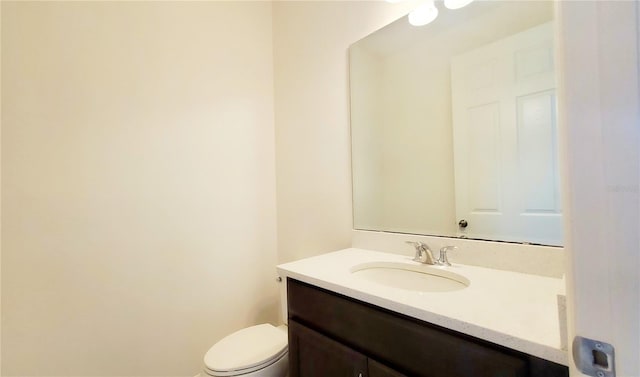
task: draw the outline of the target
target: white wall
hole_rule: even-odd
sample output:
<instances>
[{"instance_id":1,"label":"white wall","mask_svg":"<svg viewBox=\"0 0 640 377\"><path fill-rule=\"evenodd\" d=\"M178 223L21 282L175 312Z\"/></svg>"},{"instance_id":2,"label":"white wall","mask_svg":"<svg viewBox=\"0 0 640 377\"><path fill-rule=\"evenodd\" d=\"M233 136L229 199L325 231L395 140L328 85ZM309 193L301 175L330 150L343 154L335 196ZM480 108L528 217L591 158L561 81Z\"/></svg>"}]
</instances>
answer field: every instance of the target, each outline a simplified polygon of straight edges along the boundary
<instances>
[{"instance_id":1,"label":"white wall","mask_svg":"<svg viewBox=\"0 0 640 377\"><path fill-rule=\"evenodd\" d=\"M88 376L178 376L193 375L201 368L203 355L209 346L231 331L260 321L277 321L275 188L271 3L263 2L135 2L2 2L2 320L2 375Z\"/></svg>"},{"instance_id":2,"label":"white wall","mask_svg":"<svg viewBox=\"0 0 640 377\"><path fill-rule=\"evenodd\" d=\"M352 226L348 70L348 47L354 42L405 14L415 6L415 1L392 4L380 1L335 2L329 1L308 2L278 1L273 4L273 17L276 147L278 220L278 256L281 263L350 246Z\"/></svg>"}]
</instances>

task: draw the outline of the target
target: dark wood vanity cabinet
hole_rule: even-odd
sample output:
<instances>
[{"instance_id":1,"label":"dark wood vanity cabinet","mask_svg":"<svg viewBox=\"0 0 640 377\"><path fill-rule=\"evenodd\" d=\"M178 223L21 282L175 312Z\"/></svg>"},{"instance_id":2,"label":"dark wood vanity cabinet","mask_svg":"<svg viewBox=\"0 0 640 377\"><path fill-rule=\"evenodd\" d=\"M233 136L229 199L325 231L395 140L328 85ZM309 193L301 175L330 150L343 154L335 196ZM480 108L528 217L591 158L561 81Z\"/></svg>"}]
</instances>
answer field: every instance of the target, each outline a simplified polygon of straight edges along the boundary
<instances>
[{"instance_id":1,"label":"dark wood vanity cabinet","mask_svg":"<svg viewBox=\"0 0 640 377\"><path fill-rule=\"evenodd\" d=\"M290 377L497 377L568 377L568 368L548 361L399 314L304 283L288 278L289 353L290 361Z\"/></svg>"}]
</instances>

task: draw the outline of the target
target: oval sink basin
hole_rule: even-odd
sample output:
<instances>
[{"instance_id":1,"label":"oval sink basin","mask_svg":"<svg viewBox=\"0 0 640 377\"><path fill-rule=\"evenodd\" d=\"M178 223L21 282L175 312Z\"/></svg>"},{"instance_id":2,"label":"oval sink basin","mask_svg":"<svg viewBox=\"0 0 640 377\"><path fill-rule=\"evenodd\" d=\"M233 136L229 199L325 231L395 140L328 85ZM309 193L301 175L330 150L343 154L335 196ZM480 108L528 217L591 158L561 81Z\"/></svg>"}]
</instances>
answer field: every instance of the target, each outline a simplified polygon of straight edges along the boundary
<instances>
[{"instance_id":1,"label":"oval sink basin","mask_svg":"<svg viewBox=\"0 0 640 377\"><path fill-rule=\"evenodd\" d=\"M426 292L449 292L463 289L470 285L470 281L462 275L440 268L427 265L412 265L403 263L383 262L373 262L355 266L350 270L353 276L359 278L378 284L390 287L413 291Z\"/></svg>"}]
</instances>

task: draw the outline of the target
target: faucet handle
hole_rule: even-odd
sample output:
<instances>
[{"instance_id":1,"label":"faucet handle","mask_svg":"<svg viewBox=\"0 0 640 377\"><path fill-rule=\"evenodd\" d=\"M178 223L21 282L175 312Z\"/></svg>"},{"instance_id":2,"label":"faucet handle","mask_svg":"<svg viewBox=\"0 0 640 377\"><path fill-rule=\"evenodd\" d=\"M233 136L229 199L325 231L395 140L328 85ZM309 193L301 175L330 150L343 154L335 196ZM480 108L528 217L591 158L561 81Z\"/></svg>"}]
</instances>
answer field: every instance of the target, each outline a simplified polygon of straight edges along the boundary
<instances>
[{"instance_id":1,"label":"faucet handle","mask_svg":"<svg viewBox=\"0 0 640 377\"><path fill-rule=\"evenodd\" d=\"M431 265L436 264L431 250L427 244L423 242L406 241L407 244L412 244L415 248L415 255L413 259L414 261L422 263Z\"/></svg>"},{"instance_id":2,"label":"faucet handle","mask_svg":"<svg viewBox=\"0 0 640 377\"><path fill-rule=\"evenodd\" d=\"M421 242L407 241L405 241L406 243L411 245L414 246L415 250L415 255L413 259L414 261L419 262L423 262L423 255L425 252L425 248L429 247L425 244Z\"/></svg>"},{"instance_id":3,"label":"faucet handle","mask_svg":"<svg viewBox=\"0 0 640 377\"><path fill-rule=\"evenodd\" d=\"M415 261L420 261L420 259L422 255L421 242L407 241L404 242L413 246L414 246L415 250L415 255L413 259Z\"/></svg>"},{"instance_id":4,"label":"faucet handle","mask_svg":"<svg viewBox=\"0 0 640 377\"><path fill-rule=\"evenodd\" d=\"M448 259L447 252L450 250L454 250L458 248L455 246L445 246L440 249L440 254L438 260L436 261L438 265L452 266Z\"/></svg>"}]
</instances>

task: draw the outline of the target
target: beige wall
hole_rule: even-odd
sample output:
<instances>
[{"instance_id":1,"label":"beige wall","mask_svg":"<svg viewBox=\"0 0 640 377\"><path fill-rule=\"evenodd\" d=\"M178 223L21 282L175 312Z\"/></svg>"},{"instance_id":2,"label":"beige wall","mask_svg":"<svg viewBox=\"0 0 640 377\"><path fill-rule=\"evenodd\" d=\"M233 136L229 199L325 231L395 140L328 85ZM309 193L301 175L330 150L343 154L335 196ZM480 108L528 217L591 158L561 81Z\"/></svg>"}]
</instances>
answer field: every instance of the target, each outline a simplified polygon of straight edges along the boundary
<instances>
[{"instance_id":1,"label":"beige wall","mask_svg":"<svg viewBox=\"0 0 640 377\"><path fill-rule=\"evenodd\" d=\"M358 182L353 187L353 224L356 229L380 229L384 221L384 207L380 205L383 201L384 187L381 177L384 171L383 139L381 123L381 103L383 95L382 87L380 78L383 73L381 61L378 55L356 45L351 47L349 53L349 69L351 132L351 165L353 182Z\"/></svg>"},{"instance_id":2,"label":"beige wall","mask_svg":"<svg viewBox=\"0 0 640 377\"><path fill-rule=\"evenodd\" d=\"M277 189L278 215L278 256L281 263L350 246L352 225L349 114L348 49L351 44L405 14L415 5L415 1L392 4L380 1L333 2L329 1L307 2L278 2L273 4L273 16Z\"/></svg>"},{"instance_id":3,"label":"beige wall","mask_svg":"<svg viewBox=\"0 0 640 377\"><path fill-rule=\"evenodd\" d=\"M406 233L452 235L456 233L453 179L453 166L449 66L451 57L452 41L448 39L439 39L427 47L422 43L415 43L400 50L386 53L370 54L378 57L378 72L365 80L370 84L376 81L379 98L375 111L378 116L377 133L371 133L371 122L358 118L363 109L354 106L352 110L354 125L352 129L356 145L368 142L371 146L376 145L375 153L358 156L361 163L353 166L358 196L365 189L361 186L375 187L379 192L378 197L365 201L355 196L356 223L355 228L360 229L394 231ZM364 80L356 81L357 75L351 79L353 93L358 95ZM373 212L372 208L378 208L377 218L367 218L367 213ZM361 140L366 133L372 140ZM365 172L361 171L364 166L370 167ZM369 152L362 149L356 153ZM434 49L440 52L433 56ZM363 66L355 66L358 71Z\"/></svg>"},{"instance_id":4,"label":"beige wall","mask_svg":"<svg viewBox=\"0 0 640 377\"><path fill-rule=\"evenodd\" d=\"M193 376L201 367L203 354L213 343L231 331L253 323L276 320L277 288L275 282L276 242L271 3L263 2L151 3L67 2L22 3L2 2L2 259L2 375L95 376Z\"/></svg>"}]
</instances>

